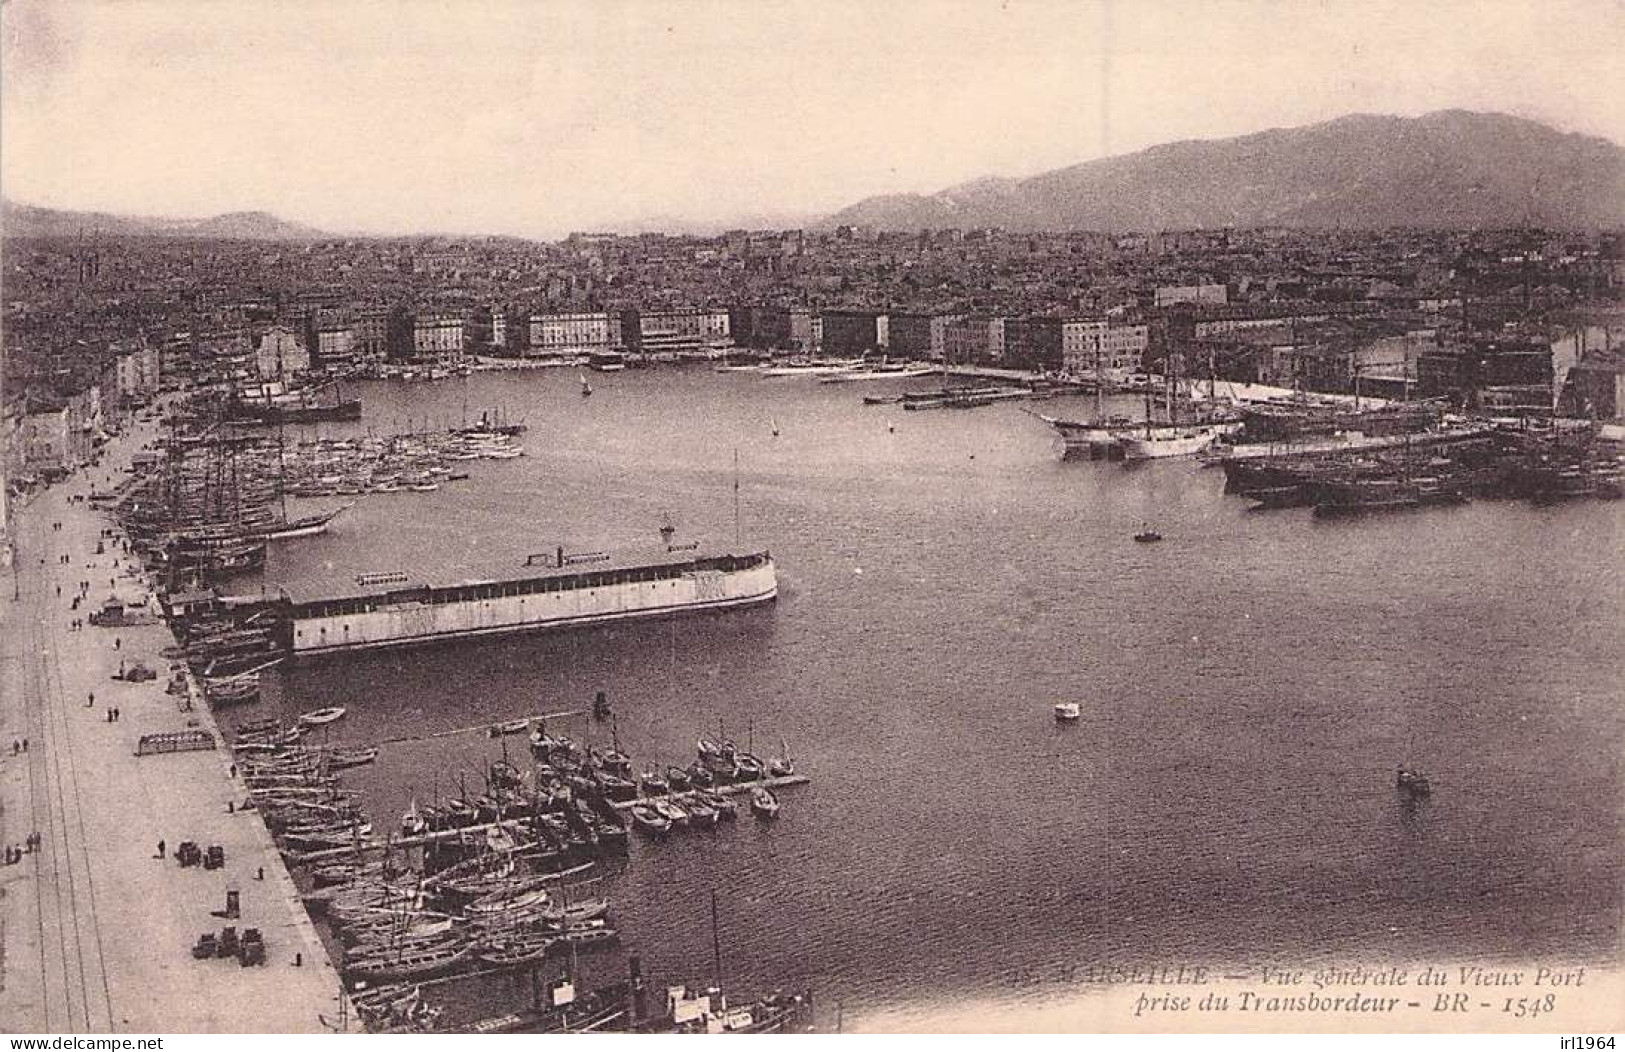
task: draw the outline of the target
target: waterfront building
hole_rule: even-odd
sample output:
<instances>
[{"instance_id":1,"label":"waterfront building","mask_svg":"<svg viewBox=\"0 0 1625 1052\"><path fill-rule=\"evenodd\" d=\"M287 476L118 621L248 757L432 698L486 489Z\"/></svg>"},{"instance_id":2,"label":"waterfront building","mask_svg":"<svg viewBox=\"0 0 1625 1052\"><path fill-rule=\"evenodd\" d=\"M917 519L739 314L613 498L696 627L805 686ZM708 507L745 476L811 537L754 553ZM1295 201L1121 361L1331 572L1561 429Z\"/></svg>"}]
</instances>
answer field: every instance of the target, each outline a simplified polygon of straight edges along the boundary
<instances>
[{"instance_id":1,"label":"waterfront building","mask_svg":"<svg viewBox=\"0 0 1625 1052\"><path fill-rule=\"evenodd\" d=\"M437 358L460 357L464 349L464 322L458 315L437 313L433 314L421 314L414 317L413 332L413 346L414 356L420 358Z\"/></svg>"},{"instance_id":2,"label":"waterfront building","mask_svg":"<svg viewBox=\"0 0 1625 1052\"><path fill-rule=\"evenodd\" d=\"M109 387L104 382L103 389L115 392L120 403L124 405L144 403L159 391L161 380L161 355L158 348L151 345L143 337L118 354L113 366L115 386Z\"/></svg>"},{"instance_id":3,"label":"waterfront building","mask_svg":"<svg viewBox=\"0 0 1625 1052\"><path fill-rule=\"evenodd\" d=\"M359 357L373 359L382 357L389 353L389 327L391 312L379 308L359 311L354 317L352 347L354 354Z\"/></svg>"},{"instance_id":4,"label":"waterfront building","mask_svg":"<svg viewBox=\"0 0 1625 1052\"><path fill-rule=\"evenodd\" d=\"M1008 319L1005 324L1005 347L1007 364L1019 368L1050 370L1061 369L1064 360L1062 346L1062 319L1054 317L1022 317Z\"/></svg>"},{"instance_id":5,"label":"waterfront building","mask_svg":"<svg viewBox=\"0 0 1625 1052\"><path fill-rule=\"evenodd\" d=\"M1115 324L1105 319L1039 317L1011 319L1005 323L1006 358L1020 367L1067 371L1076 374L1092 373L1099 368L1126 373L1140 368L1149 346L1149 328L1143 324Z\"/></svg>"},{"instance_id":6,"label":"waterfront building","mask_svg":"<svg viewBox=\"0 0 1625 1052\"><path fill-rule=\"evenodd\" d=\"M838 357L855 357L873 353L884 345L881 332L883 315L876 311L854 310L825 310L820 315L822 326L821 349L823 353Z\"/></svg>"},{"instance_id":7,"label":"waterfront building","mask_svg":"<svg viewBox=\"0 0 1625 1052\"><path fill-rule=\"evenodd\" d=\"M621 312L622 337L628 350L649 354L715 354L732 345L729 310L721 310L688 308L662 311L625 310Z\"/></svg>"},{"instance_id":8,"label":"waterfront building","mask_svg":"<svg viewBox=\"0 0 1625 1052\"><path fill-rule=\"evenodd\" d=\"M329 324L313 330L313 339L307 344L311 348L313 364L324 365L348 363L355 357L355 343L353 330L348 326L337 324Z\"/></svg>"},{"instance_id":9,"label":"waterfront building","mask_svg":"<svg viewBox=\"0 0 1625 1052\"><path fill-rule=\"evenodd\" d=\"M464 325L460 316L447 313L420 313L398 308L389 314L386 324L386 342L387 354L391 359L398 360L460 357L464 348Z\"/></svg>"},{"instance_id":10,"label":"waterfront building","mask_svg":"<svg viewBox=\"0 0 1625 1052\"><path fill-rule=\"evenodd\" d=\"M1001 317L969 317L952 319L944 327L944 352L949 361L957 363L1001 363L1005 356L1005 319Z\"/></svg>"},{"instance_id":11,"label":"waterfront building","mask_svg":"<svg viewBox=\"0 0 1625 1052\"><path fill-rule=\"evenodd\" d=\"M308 369L311 361L310 354L297 335L289 329L279 326L275 326L260 335L254 351L254 370L261 380L283 380Z\"/></svg>"},{"instance_id":12,"label":"waterfront building","mask_svg":"<svg viewBox=\"0 0 1625 1052\"><path fill-rule=\"evenodd\" d=\"M942 358L946 349L946 332L950 323L957 320L957 316L938 314L891 312L885 318L886 338L883 342L891 355L904 358Z\"/></svg>"},{"instance_id":13,"label":"waterfront building","mask_svg":"<svg viewBox=\"0 0 1625 1052\"><path fill-rule=\"evenodd\" d=\"M1625 418L1625 354L1610 350L1599 350L1588 353L1586 357L1568 369L1560 395L1559 410L1565 416L1619 421Z\"/></svg>"},{"instance_id":14,"label":"waterfront building","mask_svg":"<svg viewBox=\"0 0 1625 1052\"><path fill-rule=\"evenodd\" d=\"M522 321L524 334L522 353L533 355L587 354L612 348L610 317L606 312L576 312L572 313L533 313L525 316Z\"/></svg>"},{"instance_id":15,"label":"waterfront building","mask_svg":"<svg viewBox=\"0 0 1625 1052\"><path fill-rule=\"evenodd\" d=\"M813 348L813 318L809 309L804 307L757 305L742 305L729 309L730 335L736 345L764 349L791 349L805 353Z\"/></svg>"}]
</instances>

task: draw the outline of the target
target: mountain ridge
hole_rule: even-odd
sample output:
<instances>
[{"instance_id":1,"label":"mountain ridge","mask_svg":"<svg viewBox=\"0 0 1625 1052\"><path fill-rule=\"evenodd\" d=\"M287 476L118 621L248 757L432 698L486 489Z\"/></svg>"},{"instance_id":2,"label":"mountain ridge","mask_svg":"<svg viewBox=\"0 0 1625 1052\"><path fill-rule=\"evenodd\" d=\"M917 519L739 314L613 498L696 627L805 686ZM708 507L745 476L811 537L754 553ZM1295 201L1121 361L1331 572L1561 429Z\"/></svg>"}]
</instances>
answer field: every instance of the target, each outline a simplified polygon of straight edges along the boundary
<instances>
[{"instance_id":1,"label":"mountain ridge","mask_svg":"<svg viewBox=\"0 0 1625 1052\"><path fill-rule=\"evenodd\" d=\"M278 241L299 241L321 239L335 236L308 226L288 221L262 210L235 211L202 218L179 218L123 215L105 212L57 209L18 203L5 198L0 204L0 232L13 237L66 237L97 233L112 236L188 237Z\"/></svg>"},{"instance_id":2,"label":"mountain ridge","mask_svg":"<svg viewBox=\"0 0 1625 1052\"><path fill-rule=\"evenodd\" d=\"M1586 227L1625 225L1625 150L1604 138L1562 132L1526 118L1455 109L1413 117L1357 113L1310 125L1269 129L1227 139L1176 141L1015 179L983 176L931 194L886 194L865 199L825 218L818 226L858 225L893 230L945 227L1001 227L1012 230L1148 230L1230 226L1367 227L1413 226L1443 228L1523 224Z\"/></svg>"}]
</instances>

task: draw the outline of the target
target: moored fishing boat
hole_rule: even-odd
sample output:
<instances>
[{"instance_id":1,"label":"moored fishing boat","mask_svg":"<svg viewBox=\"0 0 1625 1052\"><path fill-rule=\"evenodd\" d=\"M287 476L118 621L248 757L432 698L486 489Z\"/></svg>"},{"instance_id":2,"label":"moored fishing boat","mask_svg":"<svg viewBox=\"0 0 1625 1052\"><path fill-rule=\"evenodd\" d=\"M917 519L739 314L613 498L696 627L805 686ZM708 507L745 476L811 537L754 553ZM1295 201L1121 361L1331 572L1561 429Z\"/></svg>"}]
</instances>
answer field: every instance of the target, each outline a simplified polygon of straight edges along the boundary
<instances>
[{"instance_id":1,"label":"moored fishing boat","mask_svg":"<svg viewBox=\"0 0 1625 1052\"><path fill-rule=\"evenodd\" d=\"M675 827L682 827L688 824L690 816L683 808L669 800L659 799L650 802L649 806Z\"/></svg>"},{"instance_id":2,"label":"moored fishing boat","mask_svg":"<svg viewBox=\"0 0 1625 1052\"><path fill-rule=\"evenodd\" d=\"M329 770L337 770L370 764L375 761L380 751L377 747L359 747L353 748L334 749L327 757L326 761Z\"/></svg>"},{"instance_id":3,"label":"moored fishing boat","mask_svg":"<svg viewBox=\"0 0 1625 1052\"><path fill-rule=\"evenodd\" d=\"M471 947L465 942L453 942L404 952L385 952L344 962L343 970L347 978L377 981L427 978L455 970L471 956Z\"/></svg>"},{"instance_id":4,"label":"moored fishing boat","mask_svg":"<svg viewBox=\"0 0 1625 1052\"><path fill-rule=\"evenodd\" d=\"M776 818L780 809L780 804L776 795L769 789L765 787L757 787L752 791L751 800L752 811L759 817L766 818Z\"/></svg>"},{"instance_id":5,"label":"moored fishing boat","mask_svg":"<svg viewBox=\"0 0 1625 1052\"><path fill-rule=\"evenodd\" d=\"M489 918L508 913L523 911L533 907L538 908L545 907L551 899L548 891L538 886L516 893L504 891L484 896L469 903L464 907L465 913L471 917Z\"/></svg>"},{"instance_id":6,"label":"moored fishing boat","mask_svg":"<svg viewBox=\"0 0 1625 1052\"><path fill-rule=\"evenodd\" d=\"M488 937L477 941L474 945L474 955L484 964L497 968L516 967L532 963L545 957L551 948L561 937L557 933L533 931L517 931Z\"/></svg>"},{"instance_id":7,"label":"moored fishing boat","mask_svg":"<svg viewBox=\"0 0 1625 1052\"><path fill-rule=\"evenodd\" d=\"M335 722L345 716L346 708L335 706L315 710L302 714L298 718L300 723L309 726L319 726Z\"/></svg>"},{"instance_id":8,"label":"moored fishing boat","mask_svg":"<svg viewBox=\"0 0 1625 1052\"><path fill-rule=\"evenodd\" d=\"M667 818L651 807L646 805L636 805L630 809L635 827L640 831L656 837L664 836L670 831L672 824Z\"/></svg>"}]
</instances>

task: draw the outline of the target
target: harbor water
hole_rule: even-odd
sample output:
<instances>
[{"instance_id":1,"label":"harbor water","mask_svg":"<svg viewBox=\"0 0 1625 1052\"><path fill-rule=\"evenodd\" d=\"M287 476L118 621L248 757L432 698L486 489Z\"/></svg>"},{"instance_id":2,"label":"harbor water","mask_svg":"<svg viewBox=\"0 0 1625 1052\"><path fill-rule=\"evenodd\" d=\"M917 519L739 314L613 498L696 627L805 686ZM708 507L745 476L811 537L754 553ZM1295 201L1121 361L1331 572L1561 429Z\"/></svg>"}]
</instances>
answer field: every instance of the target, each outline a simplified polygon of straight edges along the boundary
<instances>
[{"instance_id":1,"label":"harbor water","mask_svg":"<svg viewBox=\"0 0 1625 1052\"><path fill-rule=\"evenodd\" d=\"M781 818L633 844L627 868L604 879L626 947L659 983L711 977L711 892L718 892L723 977L741 996L806 985L850 1027L917 1025L949 1002L1008 1012L1088 996L1078 979L1090 966L1612 959L1620 947L1621 740L1625 738L1625 506L1598 501L1543 507L1504 501L1354 519L1314 519L1308 509L1257 513L1196 462L1064 462L1051 430L1016 404L922 413L860 403L898 383L839 384L672 368L597 375L587 398L574 370L476 374L463 382L361 384L362 422L287 429L293 438L451 426L491 408L528 425L524 458L473 463L470 478L430 493L368 495L319 537L273 545L264 581L328 595L367 571L480 579L538 552L647 548L668 519L679 543L771 549L781 576L778 603L750 611L485 642L353 655L294 666L243 719L343 705L349 716L315 737L367 743L534 714L586 710L596 690L609 692L621 746L638 762L689 763L697 736L723 734L767 757L787 748L811 785L784 790ZM382 829L418 800L474 792L504 742L472 734L388 744L376 765L345 773ZM1393 786L1401 764L1430 774L1432 798L1407 807ZM611 727L581 714L549 721L549 730L605 742ZM1060 416L1087 416L1087 398L1029 405ZM1052 706L1079 702L1079 722L1056 724ZM1163 544L1133 543L1144 523L1163 533ZM482 1011L507 1010L496 987Z\"/></svg>"}]
</instances>

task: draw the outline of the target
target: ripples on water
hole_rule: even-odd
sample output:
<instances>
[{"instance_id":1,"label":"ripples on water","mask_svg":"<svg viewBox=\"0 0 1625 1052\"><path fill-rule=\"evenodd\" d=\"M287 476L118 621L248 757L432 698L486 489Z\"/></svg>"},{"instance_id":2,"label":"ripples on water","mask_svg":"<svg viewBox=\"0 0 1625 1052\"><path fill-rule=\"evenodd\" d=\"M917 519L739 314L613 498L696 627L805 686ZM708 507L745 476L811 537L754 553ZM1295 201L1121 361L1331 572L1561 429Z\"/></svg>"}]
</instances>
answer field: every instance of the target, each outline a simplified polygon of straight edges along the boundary
<instances>
[{"instance_id":1,"label":"ripples on water","mask_svg":"<svg viewBox=\"0 0 1625 1052\"><path fill-rule=\"evenodd\" d=\"M859 405L860 387L669 369L595 377L593 398L580 398L574 373L475 376L465 385L365 384L366 421L323 434L450 422L490 406L529 423L524 459L475 464L474 478L429 494L367 496L323 537L275 547L267 581L319 585L365 571L420 568L476 576L556 545L595 550L650 543L667 513L685 538L726 546L734 537L733 461L738 450L743 541L775 552L783 593L774 608L719 616L346 658L293 669L282 684L286 711L348 705L334 740L365 741L578 707L606 688L633 758L687 763L697 735L717 728L770 754L783 736L812 785L787 791L781 820L634 845L630 867L607 882L627 944L658 982L710 974L710 890L721 891L725 975L741 994L810 983L825 1011L840 1002L846 1025L916 1026L941 1004L965 999L1012 1007L1083 997L1065 969L1109 962L1606 958L1618 947L1625 548L1620 505L1488 503L1355 520L1317 521L1301 510L1254 514L1199 465L1062 462L1048 428L1013 406L919 413ZM474 735L389 746L378 765L347 774L380 822L478 775L502 745ZM1403 809L1391 784L1401 762L1429 771L1437 790L1420 808ZM1083 721L1057 727L1051 704L1080 701ZM1167 535L1161 546L1131 543L1142 521ZM1071 416L1090 408L1064 399L1040 408Z\"/></svg>"}]
</instances>

